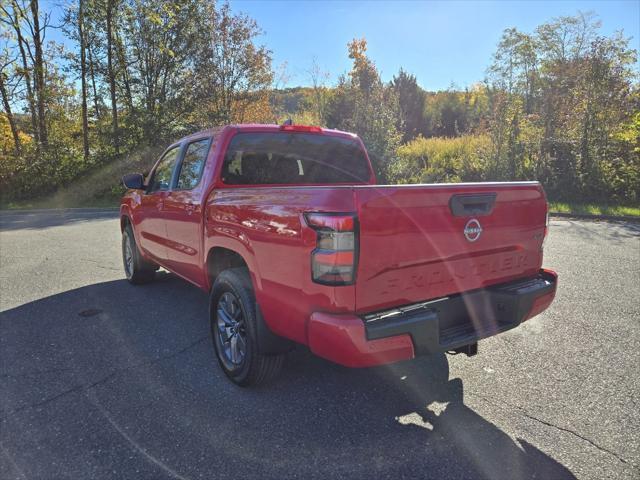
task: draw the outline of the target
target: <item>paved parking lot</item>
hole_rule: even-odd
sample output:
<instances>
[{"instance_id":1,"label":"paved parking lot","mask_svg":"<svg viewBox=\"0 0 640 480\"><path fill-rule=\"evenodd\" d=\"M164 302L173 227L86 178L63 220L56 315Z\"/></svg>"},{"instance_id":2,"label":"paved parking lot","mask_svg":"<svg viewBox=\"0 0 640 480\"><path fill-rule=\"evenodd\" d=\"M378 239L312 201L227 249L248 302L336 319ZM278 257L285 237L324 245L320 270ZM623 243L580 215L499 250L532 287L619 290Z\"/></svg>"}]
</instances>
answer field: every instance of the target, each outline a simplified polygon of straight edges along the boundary
<instances>
[{"instance_id":1,"label":"paved parking lot","mask_svg":"<svg viewBox=\"0 0 640 480\"><path fill-rule=\"evenodd\" d=\"M351 370L320 360L301 347L289 356L284 374L276 383L259 389L240 389L226 380L215 362L208 331L207 295L170 274L160 273L157 282L140 288L128 285L121 269L118 223L115 212L81 211L0 214L0 478L332 478L539 478L640 479L640 225L555 219L547 242L545 265L560 272L558 299L549 311L513 331L481 342L478 357L438 356L375 369Z\"/></svg>"}]
</instances>

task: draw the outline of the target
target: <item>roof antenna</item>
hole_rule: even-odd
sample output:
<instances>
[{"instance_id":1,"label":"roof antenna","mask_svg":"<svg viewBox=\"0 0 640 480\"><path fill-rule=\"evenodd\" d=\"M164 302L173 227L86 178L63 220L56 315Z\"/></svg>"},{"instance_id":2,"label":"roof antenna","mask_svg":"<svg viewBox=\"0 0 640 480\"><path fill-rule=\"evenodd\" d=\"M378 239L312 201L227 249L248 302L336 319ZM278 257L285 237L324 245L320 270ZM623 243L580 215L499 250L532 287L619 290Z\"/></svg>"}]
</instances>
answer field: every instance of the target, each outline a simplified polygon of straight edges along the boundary
<instances>
[{"instance_id":1,"label":"roof antenna","mask_svg":"<svg viewBox=\"0 0 640 480\"><path fill-rule=\"evenodd\" d=\"M289 118L283 122L283 125L288 126L292 125L293 123L292 124L292 120L293 119Z\"/></svg>"}]
</instances>

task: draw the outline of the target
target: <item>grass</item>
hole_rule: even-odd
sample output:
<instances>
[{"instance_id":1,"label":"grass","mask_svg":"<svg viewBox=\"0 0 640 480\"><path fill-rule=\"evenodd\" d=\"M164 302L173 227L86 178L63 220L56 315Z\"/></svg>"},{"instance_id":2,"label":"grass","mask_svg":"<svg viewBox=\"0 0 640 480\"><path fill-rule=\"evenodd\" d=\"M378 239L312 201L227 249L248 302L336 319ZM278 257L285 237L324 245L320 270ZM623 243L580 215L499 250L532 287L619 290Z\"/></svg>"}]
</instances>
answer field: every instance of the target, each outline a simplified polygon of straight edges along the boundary
<instances>
[{"instance_id":1,"label":"grass","mask_svg":"<svg viewBox=\"0 0 640 480\"><path fill-rule=\"evenodd\" d=\"M117 208L124 189L121 183L122 174L147 171L161 152L160 147L155 146L140 149L114 161L97 167L93 170L78 178L68 186L60 188L56 193L38 198L20 201L0 201L0 209L9 209L13 210L26 209L83 208Z\"/></svg>"},{"instance_id":2,"label":"grass","mask_svg":"<svg viewBox=\"0 0 640 480\"><path fill-rule=\"evenodd\" d=\"M556 202L551 201L549 207L551 212L574 214L602 215L613 216L619 216L636 217L640 218L640 207L613 205L583 204L578 203Z\"/></svg>"}]
</instances>

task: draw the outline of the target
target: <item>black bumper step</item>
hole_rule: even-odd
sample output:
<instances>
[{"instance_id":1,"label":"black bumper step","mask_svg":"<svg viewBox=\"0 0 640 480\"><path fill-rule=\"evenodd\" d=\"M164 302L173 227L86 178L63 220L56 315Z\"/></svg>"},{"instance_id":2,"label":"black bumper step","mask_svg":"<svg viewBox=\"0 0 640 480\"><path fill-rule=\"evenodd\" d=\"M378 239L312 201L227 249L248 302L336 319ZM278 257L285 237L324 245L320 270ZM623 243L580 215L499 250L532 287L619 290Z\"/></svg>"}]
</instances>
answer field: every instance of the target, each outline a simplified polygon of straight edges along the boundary
<instances>
[{"instance_id":1,"label":"black bumper step","mask_svg":"<svg viewBox=\"0 0 640 480\"><path fill-rule=\"evenodd\" d=\"M478 341L518 326L529 312L535 299L554 290L556 278L542 270L537 276L468 292L428 302L424 302L364 316L366 338L370 340L405 334L411 335L414 345L416 355L428 354L455 349Z\"/></svg>"}]
</instances>

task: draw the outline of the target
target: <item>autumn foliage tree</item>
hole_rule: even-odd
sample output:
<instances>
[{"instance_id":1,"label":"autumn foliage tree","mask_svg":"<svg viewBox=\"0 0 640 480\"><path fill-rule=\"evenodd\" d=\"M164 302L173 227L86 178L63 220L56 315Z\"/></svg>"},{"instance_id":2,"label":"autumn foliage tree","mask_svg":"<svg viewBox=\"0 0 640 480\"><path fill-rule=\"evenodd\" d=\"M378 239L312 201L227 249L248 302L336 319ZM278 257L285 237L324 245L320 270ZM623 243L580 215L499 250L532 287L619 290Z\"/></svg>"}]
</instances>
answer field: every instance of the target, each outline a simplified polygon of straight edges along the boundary
<instances>
[{"instance_id":1,"label":"autumn foliage tree","mask_svg":"<svg viewBox=\"0 0 640 480\"><path fill-rule=\"evenodd\" d=\"M360 135L367 147L379 180L385 181L387 177L388 165L395 157L402 136L397 128L400 115L397 95L393 88L383 83L373 61L366 55L367 43L365 39L354 39L348 46L349 57L352 61L352 67L347 76L341 77L327 110L327 126L354 132Z\"/></svg>"},{"instance_id":2,"label":"autumn foliage tree","mask_svg":"<svg viewBox=\"0 0 640 480\"><path fill-rule=\"evenodd\" d=\"M632 121L634 110L633 94L637 89L632 68L638 53L629 48L629 41L620 34L609 37L598 35L600 24L593 15L582 13L573 17L562 17L539 26L533 34L525 34L513 29L505 30L489 72L491 95L491 132L494 138L496 172L506 172L509 177L539 178L554 196L567 199L590 198L595 200L640 199L638 191L611 189L616 177L623 176L629 165L638 165L639 160L632 145L621 143L615 133Z\"/></svg>"},{"instance_id":3,"label":"autumn foliage tree","mask_svg":"<svg viewBox=\"0 0 640 480\"><path fill-rule=\"evenodd\" d=\"M637 52L631 48L629 39L618 33L608 37L599 34L600 24L592 13L580 13L574 16L557 18L543 24L529 34L510 27L504 31L490 65L485 82L463 92L453 89L443 92L426 92L422 130L424 137L447 137L447 142L437 138L419 138L401 147L391 169L393 181L488 180L540 180L551 199L585 202L618 203L636 203L640 201L640 176L639 89L636 69Z\"/></svg>"},{"instance_id":4,"label":"autumn foliage tree","mask_svg":"<svg viewBox=\"0 0 640 480\"><path fill-rule=\"evenodd\" d=\"M121 164L151 166L156 149L185 134L218 124L247 122L270 123L290 118L299 123L315 124L355 132L365 141L380 182L516 180L541 180L550 198L560 200L635 203L640 201L640 99L636 52L623 34L602 35L597 17L587 13L553 19L527 33L511 27L504 31L483 81L468 87L435 92L424 90L416 77L402 68L389 82L383 81L364 39L355 39L346 46L351 67L331 86L328 75L313 61L308 72L308 87L286 87L285 70L274 72L271 53L259 40L263 32L253 18L233 11L228 3L209 0L73 0L65 6L65 14L57 20L67 38L65 45L50 41L47 32L52 26L52 4L31 0L0 0L0 189L5 200L43 196L97 171L107 171ZM118 174L105 188L118 194Z\"/></svg>"},{"instance_id":5,"label":"autumn foliage tree","mask_svg":"<svg viewBox=\"0 0 640 480\"><path fill-rule=\"evenodd\" d=\"M256 41L261 31L254 20L245 15L233 13L227 2L219 4L206 0L79 0L68 5L63 19L63 31L76 48L69 49L51 42L45 45L43 39L50 24L50 12L42 11L37 0L1 0L0 19L7 52L0 76L0 94L4 90L3 112L13 140L15 161L0 163L0 187L6 196L17 198L43 194L69 182L83 172L153 145L161 144L191 131L223 123L251 121L264 122L272 120L268 91L272 80L271 53ZM25 137L33 139L34 148L23 149L21 141ZM14 110L29 113L31 123L16 115Z\"/></svg>"}]
</instances>

